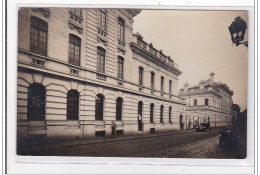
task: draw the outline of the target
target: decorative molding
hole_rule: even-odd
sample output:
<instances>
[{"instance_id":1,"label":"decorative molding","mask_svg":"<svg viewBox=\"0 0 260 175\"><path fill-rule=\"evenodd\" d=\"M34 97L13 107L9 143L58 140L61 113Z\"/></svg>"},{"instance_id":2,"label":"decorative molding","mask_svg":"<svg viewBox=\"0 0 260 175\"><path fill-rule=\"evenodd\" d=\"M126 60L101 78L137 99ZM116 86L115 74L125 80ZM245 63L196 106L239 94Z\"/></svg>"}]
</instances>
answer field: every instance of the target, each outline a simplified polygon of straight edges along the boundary
<instances>
[{"instance_id":1,"label":"decorative molding","mask_svg":"<svg viewBox=\"0 0 260 175\"><path fill-rule=\"evenodd\" d=\"M102 42L106 48L107 44L108 46L108 42L102 38L97 37L97 43L98 43Z\"/></svg>"},{"instance_id":2,"label":"decorative molding","mask_svg":"<svg viewBox=\"0 0 260 175\"><path fill-rule=\"evenodd\" d=\"M50 8L31 8L33 12L38 12L36 11L41 12L42 12L42 13L45 18L48 18L50 15Z\"/></svg>"}]
</instances>

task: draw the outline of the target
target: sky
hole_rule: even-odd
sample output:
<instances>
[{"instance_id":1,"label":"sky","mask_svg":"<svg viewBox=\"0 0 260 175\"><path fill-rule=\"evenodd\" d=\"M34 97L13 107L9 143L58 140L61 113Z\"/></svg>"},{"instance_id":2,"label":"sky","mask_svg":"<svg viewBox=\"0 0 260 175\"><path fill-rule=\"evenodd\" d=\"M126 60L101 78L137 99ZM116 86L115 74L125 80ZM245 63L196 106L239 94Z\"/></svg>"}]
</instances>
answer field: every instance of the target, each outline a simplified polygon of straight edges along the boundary
<instances>
[{"instance_id":1,"label":"sky","mask_svg":"<svg viewBox=\"0 0 260 175\"><path fill-rule=\"evenodd\" d=\"M139 32L143 37L146 42L151 43L152 41L154 47L160 50L160 49L168 56L169 54L174 61L179 65L179 69L183 72L179 77L178 85L179 89L183 88L184 83L188 82L189 86L197 85L199 81L209 79L209 74L214 71L215 75L215 81L225 83L230 89L234 91L233 99L233 103L240 105L242 111L247 108L247 82L248 50L246 46L242 45L238 46L232 45L231 37L228 28L234 19L239 16L248 23L248 16L246 11L202 11L180 10L142 10L134 19L134 33ZM247 31L246 29L245 40L247 41Z\"/></svg>"}]
</instances>

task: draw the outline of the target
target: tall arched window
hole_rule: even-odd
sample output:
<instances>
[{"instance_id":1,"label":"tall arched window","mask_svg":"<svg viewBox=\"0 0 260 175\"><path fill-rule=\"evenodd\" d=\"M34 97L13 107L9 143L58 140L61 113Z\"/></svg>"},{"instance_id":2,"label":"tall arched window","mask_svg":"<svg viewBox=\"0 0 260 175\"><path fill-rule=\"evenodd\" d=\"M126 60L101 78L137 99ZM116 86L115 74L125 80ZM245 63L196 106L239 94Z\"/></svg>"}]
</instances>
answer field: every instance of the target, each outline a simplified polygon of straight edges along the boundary
<instances>
[{"instance_id":1,"label":"tall arched window","mask_svg":"<svg viewBox=\"0 0 260 175\"><path fill-rule=\"evenodd\" d=\"M81 39L75 35L71 34L69 36L69 63L79 66L80 64L80 55L81 43Z\"/></svg>"},{"instance_id":2,"label":"tall arched window","mask_svg":"<svg viewBox=\"0 0 260 175\"><path fill-rule=\"evenodd\" d=\"M118 40L122 41L123 43L125 40L125 35L124 37L125 33L125 22L120 16L118 19Z\"/></svg>"},{"instance_id":3,"label":"tall arched window","mask_svg":"<svg viewBox=\"0 0 260 175\"><path fill-rule=\"evenodd\" d=\"M48 23L47 23L41 19L33 16L31 16L31 21L30 38L30 48L31 52L32 52L46 56L47 56L47 41L48 27Z\"/></svg>"},{"instance_id":4,"label":"tall arched window","mask_svg":"<svg viewBox=\"0 0 260 175\"><path fill-rule=\"evenodd\" d=\"M105 73L105 51L106 53L105 49L101 48L102 47L97 47L97 72L101 73Z\"/></svg>"},{"instance_id":5,"label":"tall arched window","mask_svg":"<svg viewBox=\"0 0 260 175\"><path fill-rule=\"evenodd\" d=\"M97 18L98 26L101 30L106 31L106 10L104 9L99 9L98 11L97 9L97 14L98 20Z\"/></svg>"},{"instance_id":6,"label":"tall arched window","mask_svg":"<svg viewBox=\"0 0 260 175\"><path fill-rule=\"evenodd\" d=\"M102 94L98 94L96 97L96 101L95 114L95 120L101 120L102 122L103 118L104 102L104 96Z\"/></svg>"},{"instance_id":7,"label":"tall arched window","mask_svg":"<svg viewBox=\"0 0 260 175\"><path fill-rule=\"evenodd\" d=\"M124 59L122 57L118 56L117 72L117 75L119 79L123 79L124 64Z\"/></svg>"},{"instance_id":8,"label":"tall arched window","mask_svg":"<svg viewBox=\"0 0 260 175\"><path fill-rule=\"evenodd\" d=\"M170 105L169 110L169 123L172 123L172 107Z\"/></svg>"},{"instance_id":9,"label":"tall arched window","mask_svg":"<svg viewBox=\"0 0 260 175\"><path fill-rule=\"evenodd\" d=\"M28 121L44 121L45 119L45 103L46 91L45 87L41 84L37 83L34 83L30 85L28 89L28 96L27 113L27 117Z\"/></svg>"},{"instance_id":10,"label":"tall arched window","mask_svg":"<svg viewBox=\"0 0 260 175\"><path fill-rule=\"evenodd\" d=\"M76 90L70 90L69 92L68 90L67 97L67 120L78 120L79 112L79 92Z\"/></svg>"},{"instance_id":11,"label":"tall arched window","mask_svg":"<svg viewBox=\"0 0 260 175\"><path fill-rule=\"evenodd\" d=\"M150 106L150 123L154 123L154 118L153 120L154 116L154 106L153 102Z\"/></svg>"},{"instance_id":12,"label":"tall arched window","mask_svg":"<svg viewBox=\"0 0 260 175\"><path fill-rule=\"evenodd\" d=\"M164 107L165 106L161 105L160 110L160 123L163 123L163 117Z\"/></svg>"},{"instance_id":13,"label":"tall arched window","mask_svg":"<svg viewBox=\"0 0 260 175\"><path fill-rule=\"evenodd\" d=\"M116 119L117 121L121 121L122 119L122 109L123 105L122 107L123 103L123 99L119 97L118 99L117 97L116 104Z\"/></svg>"}]
</instances>

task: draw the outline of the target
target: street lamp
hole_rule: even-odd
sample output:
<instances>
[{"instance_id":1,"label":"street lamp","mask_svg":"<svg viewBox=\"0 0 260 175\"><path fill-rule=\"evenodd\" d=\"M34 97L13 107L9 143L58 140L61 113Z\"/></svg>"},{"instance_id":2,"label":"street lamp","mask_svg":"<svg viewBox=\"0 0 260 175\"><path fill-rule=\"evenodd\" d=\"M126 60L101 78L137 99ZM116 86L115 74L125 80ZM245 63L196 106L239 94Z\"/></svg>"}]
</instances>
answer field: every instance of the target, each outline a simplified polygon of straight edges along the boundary
<instances>
[{"instance_id":1,"label":"street lamp","mask_svg":"<svg viewBox=\"0 0 260 175\"><path fill-rule=\"evenodd\" d=\"M229 27L229 30L231 35L231 39L234 45L235 44L237 46L241 44L244 44L247 48L248 46L248 41L243 42L241 42L245 40L244 39L245 32L247 28L246 22L240 17L236 17L235 19Z\"/></svg>"}]
</instances>

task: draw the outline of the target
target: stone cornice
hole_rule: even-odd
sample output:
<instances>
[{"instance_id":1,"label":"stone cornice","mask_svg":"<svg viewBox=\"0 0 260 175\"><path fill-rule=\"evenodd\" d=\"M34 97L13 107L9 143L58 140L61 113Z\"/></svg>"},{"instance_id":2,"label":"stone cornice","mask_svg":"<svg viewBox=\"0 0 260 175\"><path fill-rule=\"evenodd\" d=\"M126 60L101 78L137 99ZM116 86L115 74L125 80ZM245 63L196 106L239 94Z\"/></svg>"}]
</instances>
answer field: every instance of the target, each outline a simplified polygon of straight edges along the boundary
<instances>
[{"instance_id":1,"label":"stone cornice","mask_svg":"<svg viewBox=\"0 0 260 175\"><path fill-rule=\"evenodd\" d=\"M210 94L214 95L220 98L222 98L222 96L213 90L207 90L205 91L191 92L187 92L179 93L179 96L183 96L181 97L186 96L201 95Z\"/></svg>"},{"instance_id":2,"label":"stone cornice","mask_svg":"<svg viewBox=\"0 0 260 175\"><path fill-rule=\"evenodd\" d=\"M179 69L175 68L175 67L168 64L162 60L158 59L157 57L146 50L143 49L135 43L133 42L131 43L130 44L131 50L135 53L136 53L144 57L145 58L149 59L149 61L151 61L156 64L159 65L164 68L168 70L169 71L170 71L178 76L182 73Z\"/></svg>"}]
</instances>

